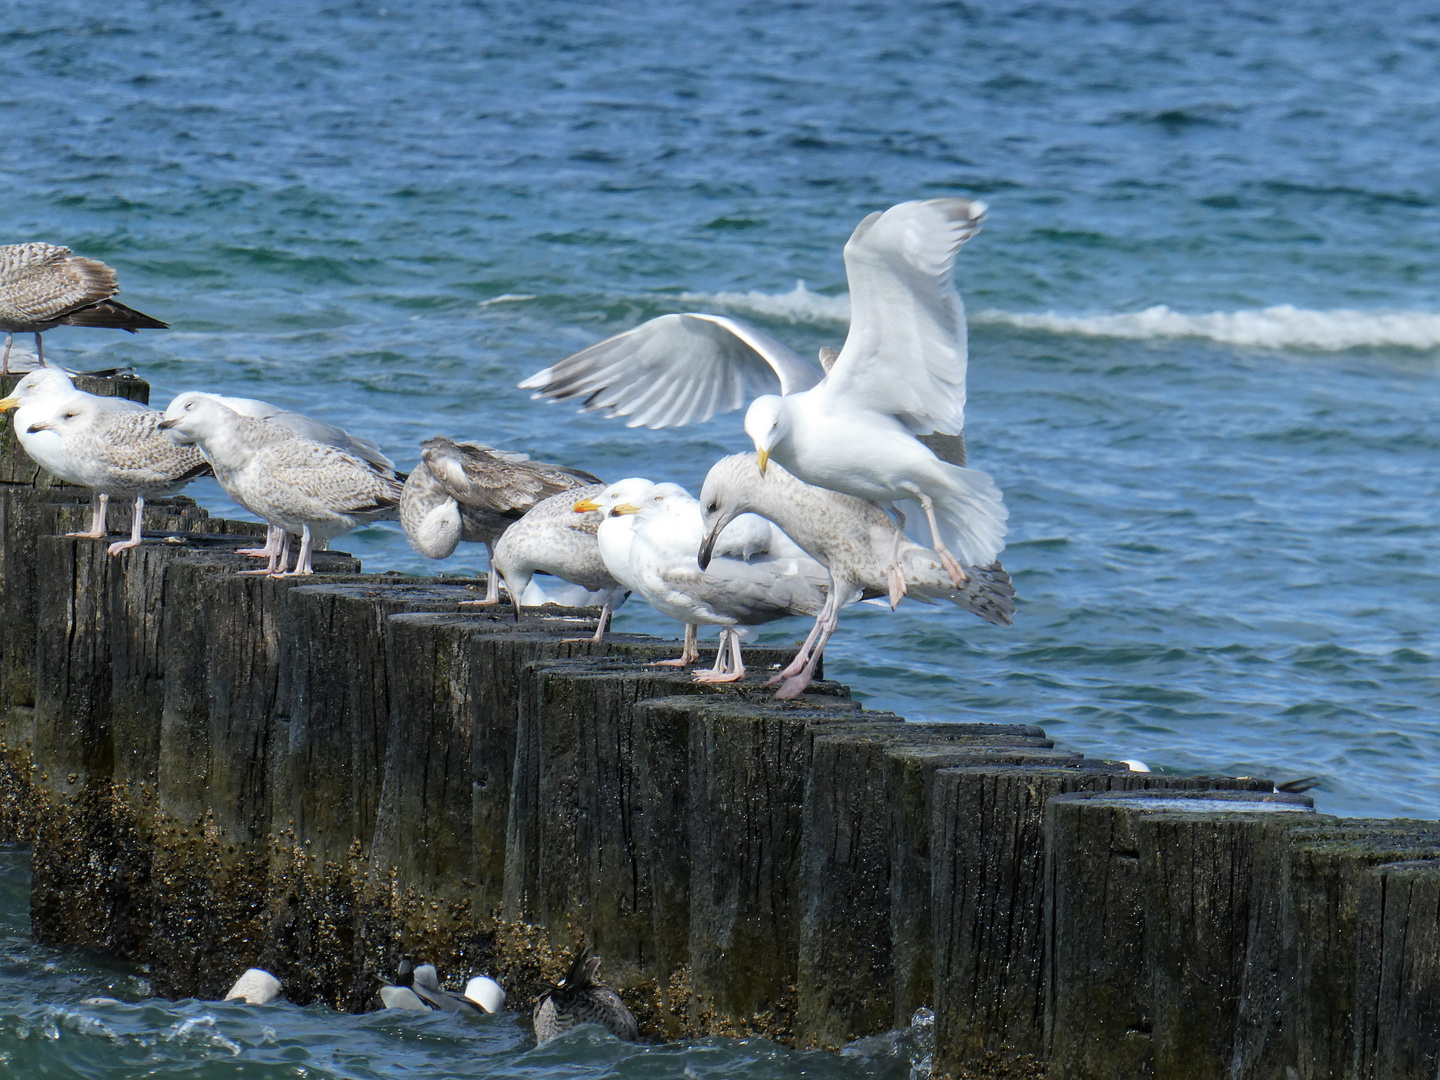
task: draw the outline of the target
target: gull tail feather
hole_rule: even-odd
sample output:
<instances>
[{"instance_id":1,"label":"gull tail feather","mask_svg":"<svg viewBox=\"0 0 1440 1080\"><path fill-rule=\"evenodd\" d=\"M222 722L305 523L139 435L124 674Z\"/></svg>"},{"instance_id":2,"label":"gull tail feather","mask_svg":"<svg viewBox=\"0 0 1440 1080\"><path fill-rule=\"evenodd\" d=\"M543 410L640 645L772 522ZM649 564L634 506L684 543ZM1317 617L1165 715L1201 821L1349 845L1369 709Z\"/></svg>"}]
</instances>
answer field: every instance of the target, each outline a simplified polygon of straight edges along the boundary
<instances>
[{"instance_id":1,"label":"gull tail feather","mask_svg":"<svg viewBox=\"0 0 1440 1080\"><path fill-rule=\"evenodd\" d=\"M1014 587L1008 574L998 562L985 567L964 566L967 579L963 585L955 587L935 551L915 545L903 553L900 560L906 583L907 597L924 602L947 601L995 625L1006 626L1011 625L1016 609Z\"/></svg>"}]
</instances>

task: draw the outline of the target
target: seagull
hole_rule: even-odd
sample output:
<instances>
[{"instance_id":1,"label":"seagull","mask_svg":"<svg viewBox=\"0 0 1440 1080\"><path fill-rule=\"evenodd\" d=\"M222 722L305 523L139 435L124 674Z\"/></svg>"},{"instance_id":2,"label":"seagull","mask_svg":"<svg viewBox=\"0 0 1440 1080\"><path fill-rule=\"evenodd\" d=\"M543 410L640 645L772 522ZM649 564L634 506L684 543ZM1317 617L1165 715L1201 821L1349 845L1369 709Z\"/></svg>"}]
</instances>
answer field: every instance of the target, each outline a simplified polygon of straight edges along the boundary
<instances>
[{"instance_id":1,"label":"seagull","mask_svg":"<svg viewBox=\"0 0 1440 1080\"><path fill-rule=\"evenodd\" d=\"M266 421L298 436L337 447L385 469L394 470L394 462L371 440L356 436L333 424L257 399L204 394L238 414ZM237 548L236 554L275 559L285 542L285 530L268 525L266 542L262 548ZM180 445L191 445L190 440L172 428L171 437Z\"/></svg>"},{"instance_id":2,"label":"seagull","mask_svg":"<svg viewBox=\"0 0 1440 1080\"><path fill-rule=\"evenodd\" d=\"M598 1023L623 1041L635 1041L639 1038L638 1023L615 990L598 979L601 958L590 955L589 948L583 948L574 958L566 976L561 982L549 985L538 998L532 1014L537 1043L541 1045L584 1023Z\"/></svg>"},{"instance_id":3,"label":"seagull","mask_svg":"<svg viewBox=\"0 0 1440 1080\"><path fill-rule=\"evenodd\" d=\"M429 559L447 559L461 540L485 543L492 569L495 555L494 542L539 501L555 493L601 482L598 478L581 470L530 460L529 455L491 448L475 442L458 442L438 436L422 443L421 461L406 479L400 506L400 519L411 546ZM490 605L499 602L499 576L494 571L487 573L486 598L471 603Z\"/></svg>"},{"instance_id":4,"label":"seagull","mask_svg":"<svg viewBox=\"0 0 1440 1080\"><path fill-rule=\"evenodd\" d=\"M638 593L657 610L690 626L713 623L721 628L714 668L694 675L699 682L729 682L741 679L745 672L737 626L754 626L792 615L817 615L825 605L825 569L765 520L751 516L725 538L726 553L701 571L696 554L704 537L699 503L677 484L654 484L622 502L614 500L596 535L608 569L617 580ZM623 521L633 515L633 524Z\"/></svg>"},{"instance_id":5,"label":"seagull","mask_svg":"<svg viewBox=\"0 0 1440 1080\"><path fill-rule=\"evenodd\" d=\"M159 427L192 441L202 448L223 487L235 500L268 523L302 537L294 571L286 573L288 538L264 572L280 576L313 575L312 550L316 539L328 540L393 512L399 502L402 484L393 471L331 445L295 435L267 422L239 414L200 392L182 393L171 402Z\"/></svg>"},{"instance_id":6,"label":"seagull","mask_svg":"<svg viewBox=\"0 0 1440 1080\"><path fill-rule=\"evenodd\" d=\"M562 492L542 500L506 529L494 545L491 566L504 582L519 621L523 595L536 573L549 574L593 592L604 592L605 599L593 641L601 641L613 612L626 601L630 593L608 572L595 535L604 515L597 510L578 514L573 510L576 503L598 499L606 489L602 483Z\"/></svg>"},{"instance_id":7,"label":"seagull","mask_svg":"<svg viewBox=\"0 0 1440 1080\"><path fill-rule=\"evenodd\" d=\"M583 408L626 418L629 425L659 428L701 420L739 407L755 391L744 421L763 474L771 457L804 482L877 502L891 511L903 529L907 508L918 506L930 527L930 541L955 585L964 582L962 564L989 566L1002 551L1007 512L1000 492L987 473L966 468L963 435L967 354L965 310L951 278L958 249L979 230L987 208L979 200L947 198L903 203L864 218L844 248L853 317L846 341L826 370L811 363L762 332L735 319L693 313L662 316L575 354L519 384L550 400L584 399Z\"/></svg>"},{"instance_id":8,"label":"seagull","mask_svg":"<svg viewBox=\"0 0 1440 1080\"><path fill-rule=\"evenodd\" d=\"M34 333L39 366L45 367L41 334L59 325L117 328L133 333L140 329L167 329L169 325L112 300L119 288L114 270L102 262L76 255L67 247L36 242L0 246L0 330L6 333L5 353L0 361L0 375L9 374L9 359L14 333Z\"/></svg>"},{"instance_id":9,"label":"seagull","mask_svg":"<svg viewBox=\"0 0 1440 1080\"><path fill-rule=\"evenodd\" d=\"M754 452L725 457L711 467L700 492L704 537L698 556L699 567L708 567L720 533L739 516L751 512L770 520L802 549L828 569L827 599L808 637L791 664L766 683L781 685L777 698L796 698L811 683L822 651L838 625L840 610L863 598L888 595L893 610L904 595L928 604L944 599L996 625L1010 625L1015 610L1013 585L997 562L986 568L967 567L963 585L955 586L937 553L908 539L877 503L803 483L774 463L763 475L757 470Z\"/></svg>"},{"instance_id":10,"label":"seagull","mask_svg":"<svg viewBox=\"0 0 1440 1080\"><path fill-rule=\"evenodd\" d=\"M25 374L10 397L0 400L0 412L16 409L15 429L23 449L45 470L63 481L89 488L92 493L90 530L67 535L100 539L107 535L108 505L112 495L135 500L130 539L111 544L107 550L113 556L141 544L144 498L171 494L212 470L197 449L178 446L160 432L162 413L120 397L94 395L76 389L68 377L53 367Z\"/></svg>"}]
</instances>

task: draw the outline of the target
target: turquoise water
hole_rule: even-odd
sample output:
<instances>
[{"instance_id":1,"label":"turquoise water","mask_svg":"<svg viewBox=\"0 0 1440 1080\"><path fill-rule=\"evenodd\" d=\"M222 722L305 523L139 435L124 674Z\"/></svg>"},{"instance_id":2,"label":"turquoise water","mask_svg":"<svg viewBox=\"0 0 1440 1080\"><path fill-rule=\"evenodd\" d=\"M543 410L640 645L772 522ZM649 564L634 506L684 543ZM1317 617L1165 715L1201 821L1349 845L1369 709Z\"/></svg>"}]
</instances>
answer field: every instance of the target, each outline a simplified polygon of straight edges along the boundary
<instances>
[{"instance_id":1,"label":"turquoise water","mask_svg":"<svg viewBox=\"0 0 1440 1080\"><path fill-rule=\"evenodd\" d=\"M737 415L681 432L647 433L529 400L514 384L563 355L667 310L718 310L752 319L807 354L845 336L843 242L862 215L905 199L966 192L991 204L987 229L963 251L956 275L972 315L969 439L973 464L994 474L1012 510L1007 564L1022 594L1016 626L1003 630L939 610L853 611L827 651L827 667L870 705L920 717L1037 721L1065 746L1172 770L1322 777L1318 806L1340 813L1440 815L1434 511L1440 474L1440 303L1436 299L1440 21L1426 4L1027 4L645 4L109 3L21 0L0 13L3 239L64 242L118 267L126 301L175 327L142 336L62 328L46 344L73 366L133 363L161 400L190 387L265 397L372 434L404 466L433 433L481 439L617 477L640 474L697 486L713 459L747 446ZM387 525L345 540L372 570L434 571ZM672 632L634 603L619 626ZM474 573L484 554L463 552L446 571ZM225 511L218 488L196 485L197 498ZM796 640L806 628L788 625L766 639ZM156 1033L183 1013L159 1012Z\"/></svg>"}]
</instances>

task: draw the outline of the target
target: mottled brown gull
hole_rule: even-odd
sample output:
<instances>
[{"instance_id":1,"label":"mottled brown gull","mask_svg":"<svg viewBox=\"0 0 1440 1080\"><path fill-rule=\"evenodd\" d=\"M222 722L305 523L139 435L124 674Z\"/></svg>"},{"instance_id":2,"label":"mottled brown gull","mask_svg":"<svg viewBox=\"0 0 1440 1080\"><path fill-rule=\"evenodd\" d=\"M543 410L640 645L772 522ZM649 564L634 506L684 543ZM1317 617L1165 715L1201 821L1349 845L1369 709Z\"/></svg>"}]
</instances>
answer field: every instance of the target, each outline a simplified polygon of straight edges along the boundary
<instances>
[{"instance_id":1,"label":"mottled brown gull","mask_svg":"<svg viewBox=\"0 0 1440 1080\"><path fill-rule=\"evenodd\" d=\"M286 574L288 541L267 571L285 576L313 574L313 548L315 540L328 540L395 511L403 487L393 471L335 447L281 431L267 422L238 414L203 393L193 392L180 395L169 404L161 429L175 432L201 446L222 484L235 500L270 524L302 537L294 571Z\"/></svg>"},{"instance_id":2,"label":"mottled brown gull","mask_svg":"<svg viewBox=\"0 0 1440 1080\"><path fill-rule=\"evenodd\" d=\"M23 448L41 467L59 479L89 488L92 493L91 529L70 535L103 538L107 533L108 504L111 497L133 498L134 510L130 539L109 545L111 556L140 545L145 498L171 494L211 469L196 448L178 446L159 429L163 414L123 398L99 396L79 391L60 370L49 368L29 373L19 381L12 396L0 401L0 412L15 408L15 430Z\"/></svg>"},{"instance_id":3,"label":"mottled brown gull","mask_svg":"<svg viewBox=\"0 0 1440 1080\"><path fill-rule=\"evenodd\" d=\"M432 559L448 558L461 540L484 543L492 567L495 541L514 523L541 500L563 491L601 482L598 478L584 471L530 459L526 454L495 449L481 444L436 437L422 443L421 460L406 479L400 505L400 520L410 544L421 554ZM486 598L476 603L491 605L499 601L499 574L487 572Z\"/></svg>"},{"instance_id":4,"label":"mottled brown gull","mask_svg":"<svg viewBox=\"0 0 1440 1080\"><path fill-rule=\"evenodd\" d=\"M809 685L824 647L837 627L840 610L864 597L888 595L893 608L905 595L925 603L946 600L996 625L1009 625L1015 610L1013 586L998 562L986 568L967 567L963 584L955 586L937 553L906 538L879 504L804 483L774 464L762 475L756 467L756 454L746 453L723 458L710 469L700 495L705 537L699 552L699 566L708 566L718 538L734 518L747 513L763 515L829 570L827 601L794 661L769 682L781 682L779 697L795 697Z\"/></svg>"},{"instance_id":5,"label":"mottled brown gull","mask_svg":"<svg viewBox=\"0 0 1440 1080\"><path fill-rule=\"evenodd\" d=\"M631 425L662 427L694 421L740 406L755 391L744 422L763 471L771 457L807 483L872 500L894 511L901 522L918 507L928 523L931 543L956 585L963 581L962 563L987 566L1002 551L1007 513L999 490L986 473L962 467L967 348L964 308L951 276L957 251L979 228L986 210L980 201L948 198L903 203L863 219L844 248L852 314L845 345L826 372L738 320L696 315L663 316L557 363L520 384L554 400L583 399L586 408L626 417Z\"/></svg>"},{"instance_id":6,"label":"mottled brown gull","mask_svg":"<svg viewBox=\"0 0 1440 1080\"><path fill-rule=\"evenodd\" d=\"M595 535L604 515L598 511L575 513L575 503L599 498L607 487L600 483L558 493L540 501L519 520L510 525L495 543L490 566L503 580L519 619L523 595L537 573L550 575L605 596L594 640L602 640L610 618L630 593L608 572Z\"/></svg>"},{"instance_id":7,"label":"mottled brown gull","mask_svg":"<svg viewBox=\"0 0 1440 1080\"><path fill-rule=\"evenodd\" d=\"M8 374L9 357L14 333L34 333L38 363L45 366L41 334L57 326L66 325L122 329L132 333L140 329L166 329L169 325L113 300L119 288L114 270L102 262L76 255L66 247L37 242L0 246L0 331L7 333L4 355L0 362L0 374Z\"/></svg>"}]
</instances>

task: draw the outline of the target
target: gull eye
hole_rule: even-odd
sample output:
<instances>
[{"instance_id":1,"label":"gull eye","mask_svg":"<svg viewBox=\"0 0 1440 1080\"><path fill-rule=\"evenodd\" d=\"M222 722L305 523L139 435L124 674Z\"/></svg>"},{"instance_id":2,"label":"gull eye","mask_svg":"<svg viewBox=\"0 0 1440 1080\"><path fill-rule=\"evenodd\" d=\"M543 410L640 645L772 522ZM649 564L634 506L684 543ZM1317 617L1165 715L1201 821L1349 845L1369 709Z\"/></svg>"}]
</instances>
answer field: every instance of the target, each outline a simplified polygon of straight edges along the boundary
<instances>
[{"instance_id":1,"label":"gull eye","mask_svg":"<svg viewBox=\"0 0 1440 1080\"><path fill-rule=\"evenodd\" d=\"M712 501L707 508L707 512L713 513L718 511L718 502Z\"/></svg>"},{"instance_id":2,"label":"gull eye","mask_svg":"<svg viewBox=\"0 0 1440 1080\"><path fill-rule=\"evenodd\" d=\"M72 419L78 414L72 411L64 414L64 419Z\"/></svg>"}]
</instances>

